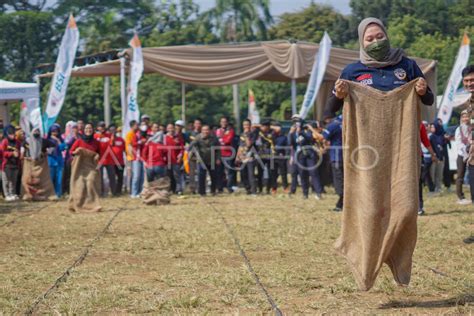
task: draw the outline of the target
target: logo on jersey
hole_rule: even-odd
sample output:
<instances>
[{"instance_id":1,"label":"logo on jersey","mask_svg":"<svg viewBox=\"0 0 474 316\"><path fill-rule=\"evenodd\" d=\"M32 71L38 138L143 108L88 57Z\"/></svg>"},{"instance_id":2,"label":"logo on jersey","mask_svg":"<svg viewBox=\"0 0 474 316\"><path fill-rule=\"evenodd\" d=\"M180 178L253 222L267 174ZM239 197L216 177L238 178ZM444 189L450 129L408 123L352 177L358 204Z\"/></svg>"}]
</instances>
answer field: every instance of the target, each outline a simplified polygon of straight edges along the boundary
<instances>
[{"instance_id":1,"label":"logo on jersey","mask_svg":"<svg viewBox=\"0 0 474 316\"><path fill-rule=\"evenodd\" d=\"M356 79L358 82L364 85L372 85L373 83L373 79L371 74L365 74L358 76Z\"/></svg>"},{"instance_id":2,"label":"logo on jersey","mask_svg":"<svg viewBox=\"0 0 474 316\"><path fill-rule=\"evenodd\" d=\"M394 70L394 75L400 80L405 80L407 76L407 74L405 70L401 68L398 68Z\"/></svg>"}]
</instances>

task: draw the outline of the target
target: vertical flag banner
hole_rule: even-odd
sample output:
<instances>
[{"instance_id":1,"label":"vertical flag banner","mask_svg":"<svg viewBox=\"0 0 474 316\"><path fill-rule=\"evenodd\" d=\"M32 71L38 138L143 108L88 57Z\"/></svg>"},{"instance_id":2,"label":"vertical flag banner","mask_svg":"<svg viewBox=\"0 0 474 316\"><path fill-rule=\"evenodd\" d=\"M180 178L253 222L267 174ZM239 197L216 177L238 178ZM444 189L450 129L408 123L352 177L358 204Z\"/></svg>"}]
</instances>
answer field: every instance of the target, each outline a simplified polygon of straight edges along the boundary
<instances>
[{"instance_id":1,"label":"vertical flag banner","mask_svg":"<svg viewBox=\"0 0 474 316\"><path fill-rule=\"evenodd\" d=\"M32 129L39 128L43 136L43 130L40 105L39 104L39 98L28 98L24 99L21 105L20 118L20 125L25 134L29 135Z\"/></svg>"},{"instance_id":2,"label":"vertical flag banner","mask_svg":"<svg viewBox=\"0 0 474 316\"><path fill-rule=\"evenodd\" d=\"M124 136L129 131L130 127L129 123L133 120L140 121L140 113L137 101L138 83L142 75L144 67L141 43L137 34L136 33L130 42L130 45L133 50L133 55L131 63L130 74L130 78L127 97L127 103L125 116L125 121L123 126Z\"/></svg>"},{"instance_id":3,"label":"vertical flag banner","mask_svg":"<svg viewBox=\"0 0 474 316\"><path fill-rule=\"evenodd\" d=\"M249 101L248 110L248 118L252 123L253 124L260 124L260 118L259 113L256 106L255 97L253 91L249 89L248 94L248 103Z\"/></svg>"},{"instance_id":4,"label":"vertical flag banner","mask_svg":"<svg viewBox=\"0 0 474 316\"><path fill-rule=\"evenodd\" d=\"M43 120L46 132L55 122L59 114L64 102L72 68L73 66L76 53L79 42L79 32L74 17L70 15L65 33L64 33L59 50L59 54L56 62L54 74Z\"/></svg>"},{"instance_id":5,"label":"vertical flag banner","mask_svg":"<svg viewBox=\"0 0 474 316\"><path fill-rule=\"evenodd\" d=\"M314 62L310 77L302 106L299 113L300 117L304 119L307 115L309 111L312 107L315 101L320 87L323 80L327 65L329 61L330 55L330 51L332 46L332 42L328 34L324 31L324 35L320 43L318 52L316 53Z\"/></svg>"},{"instance_id":6,"label":"vertical flag banner","mask_svg":"<svg viewBox=\"0 0 474 316\"><path fill-rule=\"evenodd\" d=\"M451 73L445 90L440 105L438 105L439 109L437 117L442 120L443 124L447 124L451 117L455 96L457 89L460 84L462 80L462 71L467 65L469 60L470 52L470 40L466 32L463 37L461 45L458 52L456 60Z\"/></svg>"}]
</instances>

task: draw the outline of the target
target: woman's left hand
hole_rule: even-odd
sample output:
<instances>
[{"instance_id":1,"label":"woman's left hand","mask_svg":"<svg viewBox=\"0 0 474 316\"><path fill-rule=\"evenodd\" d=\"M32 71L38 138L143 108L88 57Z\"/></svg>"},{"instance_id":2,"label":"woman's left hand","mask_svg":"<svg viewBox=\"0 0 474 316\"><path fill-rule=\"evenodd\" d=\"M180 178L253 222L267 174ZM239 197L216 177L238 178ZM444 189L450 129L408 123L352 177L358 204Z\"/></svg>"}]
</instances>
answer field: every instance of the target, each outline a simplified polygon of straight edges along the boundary
<instances>
[{"instance_id":1,"label":"woman's left hand","mask_svg":"<svg viewBox=\"0 0 474 316\"><path fill-rule=\"evenodd\" d=\"M424 78L420 78L416 84L415 89L418 95L421 96L425 95L427 91L427 83L425 79Z\"/></svg>"}]
</instances>

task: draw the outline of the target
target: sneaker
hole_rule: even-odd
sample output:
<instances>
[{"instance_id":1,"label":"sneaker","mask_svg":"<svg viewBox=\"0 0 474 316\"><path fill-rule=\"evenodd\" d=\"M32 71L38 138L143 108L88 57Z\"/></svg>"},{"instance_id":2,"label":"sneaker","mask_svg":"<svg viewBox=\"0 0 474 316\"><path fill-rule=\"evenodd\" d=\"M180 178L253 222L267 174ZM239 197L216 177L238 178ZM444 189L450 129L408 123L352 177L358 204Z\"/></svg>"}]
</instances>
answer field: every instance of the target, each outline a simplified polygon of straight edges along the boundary
<instances>
[{"instance_id":1,"label":"sneaker","mask_svg":"<svg viewBox=\"0 0 474 316\"><path fill-rule=\"evenodd\" d=\"M418 214L419 216L423 216L425 213L424 208L423 210L422 208L418 210Z\"/></svg>"},{"instance_id":2,"label":"sneaker","mask_svg":"<svg viewBox=\"0 0 474 316\"><path fill-rule=\"evenodd\" d=\"M303 199L308 199L308 195L303 195Z\"/></svg>"},{"instance_id":3,"label":"sneaker","mask_svg":"<svg viewBox=\"0 0 474 316\"><path fill-rule=\"evenodd\" d=\"M130 195L131 199L138 199L141 197L138 195L131 195L131 197Z\"/></svg>"},{"instance_id":4,"label":"sneaker","mask_svg":"<svg viewBox=\"0 0 474 316\"><path fill-rule=\"evenodd\" d=\"M472 235L469 237L464 239L463 242L467 244L469 244L474 243L474 235Z\"/></svg>"},{"instance_id":5,"label":"sneaker","mask_svg":"<svg viewBox=\"0 0 474 316\"><path fill-rule=\"evenodd\" d=\"M5 199L6 203L7 202L13 201L13 196L6 196Z\"/></svg>"},{"instance_id":6,"label":"sneaker","mask_svg":"<svg viewBox=\"0 0 474 316\"><path fill-rule=\"evenodd\" d=\"M459 199L457 202L457 204L462 205L467 205L471 204L472 201L468 200L464 198L463 199Z\"/></svg>"},{"instance_id":7,"label":"sneaker","mask_svg":"<svg viewBox=\"0 0 474 316\"><path fill-rule=\"evenodd\" d=\"M277 193L277 189L272 188L271 191L271 193L274 197Z\"/></svg>"},{"instance_id":8,"label":"sneaker","mask_svg":"<svg viewBox=\"0 0 474 316\"><path fill-rule=\"evenodd\" d=\"M337 212L342 212L342 208L338 207L334 207L336 208L332 209L332 211Z\"/></svg>"},{"instance_id":9,"label":"sneaker","mask_svg":"<svg viewBox=\"0 0 474 316\"><path fill-rule=\"evenodd\" d=\"M316 200L321 200L322 198L321 194L317 193L316 193L314 197L315 197Z\"/></svg>"},{"instance_id":10,"label":"sneaker","mask_svg":"<svg viewBox=\"0 0 474 316\"><path fill-rule=\"evenodd\" d=\"M285 194L289 194L290 193L290 189L289 188L285 188L284 191Z\"/></svg>"}]
</instances>

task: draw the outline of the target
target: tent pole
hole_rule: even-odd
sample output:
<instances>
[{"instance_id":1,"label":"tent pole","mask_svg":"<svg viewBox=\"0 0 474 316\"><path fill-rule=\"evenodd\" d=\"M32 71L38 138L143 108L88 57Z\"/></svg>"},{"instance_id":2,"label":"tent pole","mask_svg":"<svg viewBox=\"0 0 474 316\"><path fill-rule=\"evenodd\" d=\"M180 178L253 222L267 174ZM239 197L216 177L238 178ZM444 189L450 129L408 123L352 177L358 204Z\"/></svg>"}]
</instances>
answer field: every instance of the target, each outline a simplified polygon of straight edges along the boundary
<instances>
[{"instance_id":1,"label":"tent pole","mask_svg":"<svg viewBox=\"0 0 474 316\"><path fill-rule=\"evenodd\" d=\"M237 132L240 133L241 124L240 123L240 114L239 95L239 88L238 84L233 84L233 109L235 121L235 125L234 127Z\"/></svg>"},{"instance_id":2,"label":"tent pole","mask_svg":"<svg viewBox=\"0 0 474 316\"><path fill-rule=\"evenodd\" d=\"M296 81L297 80L293 79L291 81L291 97L292 111L292 115L293 115L297 114L296 101Z\"/></svg>"},{"instance_id":3,"label":"tent pole","mask_svg":"<svg viewBox=\"0 0 474 316\"><path fill-rule=\"evenodd\" d=\"M183 81L181 84L182 103L182 109L181 118L186 125L185 115L186 105L186 95L185 97L186 92L185 88L185 84Z\"/></svg>"},{"instance_id":4,"label":"tent pole","mask_svg":"<svg viewBox=\"0 0 474 316\"><path fill-rule=\"evenodd\" d=\"M111 77L108 76L104 77L104 121L108 127L111 123L111 117L110 98L110 78Z\"/></svg>"},{"instance_id":5,"label":"tent pole","mask_svg":"<svg viewBox=\"0 0 474 316\"><path fill-rule=\"evenodd\" d=\"M121 100L121 104L122 116L121 114L122 121L122 125L125 124L126 106L126 88L125 67L125 57L121 55L120 60L120 76ZM126 126L122 126L122 130L126 130Z\"/></svg>"}]
</instances>

